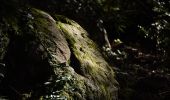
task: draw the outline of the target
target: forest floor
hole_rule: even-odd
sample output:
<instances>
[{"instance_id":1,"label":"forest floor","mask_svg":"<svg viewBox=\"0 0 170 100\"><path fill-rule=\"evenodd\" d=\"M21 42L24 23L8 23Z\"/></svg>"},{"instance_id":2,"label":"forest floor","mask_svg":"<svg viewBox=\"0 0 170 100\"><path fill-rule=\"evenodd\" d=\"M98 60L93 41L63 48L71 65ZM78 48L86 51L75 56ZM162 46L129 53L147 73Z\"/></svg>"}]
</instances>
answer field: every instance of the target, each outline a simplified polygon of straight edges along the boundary
<instances>
[{"instance_id":1,"label":"forest floor","mask_svg":"<svg viewBox=\"0 0 170 100\"><path fill-rule=\"evenodd\" d=\"M170 96L170 70L167 68L166 68L163 66L164 62L163 54L159 53L157 53L149 52L143 49L137 47L127 46L129 45L124 45L124 46L117 49L112 53L115 53L117 55L113 57L114 59L114 63L116 67L115 69L116 71L116 77L118 81L120 86L119 93L119 100L169 100Z\"/></svg>"}]
</instances>

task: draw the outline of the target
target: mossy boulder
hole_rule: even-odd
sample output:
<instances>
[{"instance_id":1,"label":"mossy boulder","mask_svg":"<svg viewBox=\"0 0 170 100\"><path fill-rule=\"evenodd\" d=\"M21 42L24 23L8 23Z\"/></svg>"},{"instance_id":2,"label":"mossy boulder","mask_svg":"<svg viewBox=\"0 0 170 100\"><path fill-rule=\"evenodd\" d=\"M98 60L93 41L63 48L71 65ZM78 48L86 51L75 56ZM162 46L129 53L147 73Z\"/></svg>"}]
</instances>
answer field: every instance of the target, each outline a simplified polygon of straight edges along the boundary
<instances>
[{"instance_id":1,"label":"mossy boulder","mask_svg":"<svg viewBox=\"0 0 170 100\"><path fill-rule=\"evenodd\" d=\"M1 21L0 34L1 39L0 40L1 47L0 52L0 61L4 63L6 68L6 72L5 77L3 81L0 86L0 95L4 96L10 99L31 99L52 100L98 100L102 99L109 100L117 100L117 83L114 77L114 73L111 66L107 63L100 52L97 45L88 37L88 34L80 25L73 21L62 16L52 15L55 17L51 17L48 13L37 9L32 8L26 9L22 8L17 11L17 15L14 17L4 17Z\"/></svg>"},{"instance_id":2,"label":"mossy boulder","mask_svg":"<svg viewBox=\"0 0 170 100\"><path fill-rule=\"evenodd\" d=\"M117 88L117 83L114 78L114 73L111 67L105 60L100 52L100 51L96 44L88 37L88 33L77 23L72 20L65 18L62 16L56 16L57 24L59 28L63 31L67 40L69 44L69 46L72 52L71 60L70 64L80 76L84 78L86 88L87 98L91 100L98 100L102 99L109 100L116 100Z\"/></svg>"}]
</instances>

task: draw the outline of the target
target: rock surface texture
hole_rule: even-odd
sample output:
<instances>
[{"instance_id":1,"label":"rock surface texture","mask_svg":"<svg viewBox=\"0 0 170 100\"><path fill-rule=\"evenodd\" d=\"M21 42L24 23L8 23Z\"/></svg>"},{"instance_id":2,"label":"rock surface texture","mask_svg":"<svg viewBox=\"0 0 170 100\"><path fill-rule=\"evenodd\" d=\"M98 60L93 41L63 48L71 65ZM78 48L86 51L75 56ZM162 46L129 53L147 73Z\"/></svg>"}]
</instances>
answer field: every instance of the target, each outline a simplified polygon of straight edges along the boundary
<instances>
[{"instance_id":1,"label":"rock surface texture","mask_svg":"<svg viewBox=\"0 0 170 100\"><path fill-rule=\"evenodd\" d=\"M118 84L114 77L114 73L111 66L106 62L97 46L88 36L88 34L80 25L73 21L62 16L55 15L52 17L47 13L36 9L31 8L27 9L20 9L16 12L16 16L12 17L10 16L6 17L2 17L0 21L0 63L4 68L0 73L3 72L4 78L0 84L0 98L6 99L25 100L117 100Z\"/></svg>"}]
</instances>

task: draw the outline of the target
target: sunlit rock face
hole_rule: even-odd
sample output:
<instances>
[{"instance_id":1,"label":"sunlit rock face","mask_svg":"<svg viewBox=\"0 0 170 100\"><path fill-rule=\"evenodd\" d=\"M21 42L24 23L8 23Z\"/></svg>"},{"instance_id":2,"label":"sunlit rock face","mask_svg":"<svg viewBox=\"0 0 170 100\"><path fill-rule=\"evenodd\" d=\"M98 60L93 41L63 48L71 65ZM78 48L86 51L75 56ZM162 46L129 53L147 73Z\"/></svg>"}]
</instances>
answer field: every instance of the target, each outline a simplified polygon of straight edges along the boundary
<instances>
[{"instance_id":1,"label":"sunlit rock face","mask_svg":"<svg viewBox=\"0 0 170 100\"><path fill-rule=\"evenodd\" d=\"M16 16L3 17L3 20L0 21L0 35L1 39L0 42L1 46L0 53L0 61L5 65L5 69L6 73L4 73L5 77L0 87L0 95L9 99L13 98L18 99L43 99L56 100L60 99L65 100L117 100L117 83L114 77L114 73L111 66L106 62L99 50L97 46L88 36L88 34L80 25L73 21L64 17L55 15L51 16L47 13L33 8L27 9L19 9L19 11L16 11Z\"/></svg>"},{"instance_id":2,"label":"sunlit rock face","mask_svg":"<svg viewBox=\"0 0 170 100\"><path fill-rule=\"evenodd\" d=\"M71 51L72 51L71 62L70 64L81 77L85 78L85 84L88 97L87 98L92 100L101 99L112 100L116 100L117 86L116 88L117 83L114 78L114 73L112 69L104 59L99 51L98 47L97 46L88 36L88 34L80 25L73 21L68 19L61 16L56 16L57 19L62 21L57 21L57 24L64 33L66 38L68 41Z\"/></svg>"}]
</instances>

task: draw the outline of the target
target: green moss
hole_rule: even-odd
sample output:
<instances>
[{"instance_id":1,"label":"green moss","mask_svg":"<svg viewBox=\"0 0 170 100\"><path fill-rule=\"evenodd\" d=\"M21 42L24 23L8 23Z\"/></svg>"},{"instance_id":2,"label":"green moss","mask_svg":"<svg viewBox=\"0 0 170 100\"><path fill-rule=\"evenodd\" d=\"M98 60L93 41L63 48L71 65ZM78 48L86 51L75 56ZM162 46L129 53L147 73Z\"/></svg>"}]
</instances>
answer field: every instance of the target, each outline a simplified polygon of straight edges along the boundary
<instances>
[{"instance_id":1,"label":"green moss","mask_svg":"<svg viewBox=\"0 0 170 100\"><path fill-rule=\"evenodd\" d=\"M73 37L69 34L64 34L69 43L69 44L74 45L76 42L75 38ZM57 27L63 31L65 33L69 33L69 31L68 31L64 28L62 28L62 22L57 22Z\"/></svg>"},{"instance_id":2,"label":"green moss","mask_svg":"<svg viewBox=\"0 0 170 100\"><path fill-rule=\"evenodd\" d=\"M60 15L54 15L54 17L58 25L58 22L61 23L67 24L75 26L79 26L75 21L67 18L67 17Z\"/></svg>"},{"instance_id":3,"label":"green moss","mask_svg":"<svg viewBox=\"0 0 170 100\"><path fill-rule=\"evenodd\" d=\"M57 25L65 34L65 36L69 42L69 44L76 58L77 59L79 60L81 65L79 66L84 76L85 77L94 82L96 84L93 86L101 88L100 89L100 93L107 99L105 100L110 100L112 97L113 96L109 93L112 92L108 89L110 88L113 86L114 88L114 84L117 84L114 78L114 73L113 71L101 55L97 46L92 40L88 38L88 36L87 32L83 29L82 29L80 25L79 25L73 21L68 19L65 19L64 23L59 21L58 19ZM63 16L62 18L64 18ZM90 91L92 91L91 89ZM112 83L112 86L111 85Z\"/></svg>"}]
</instances>

